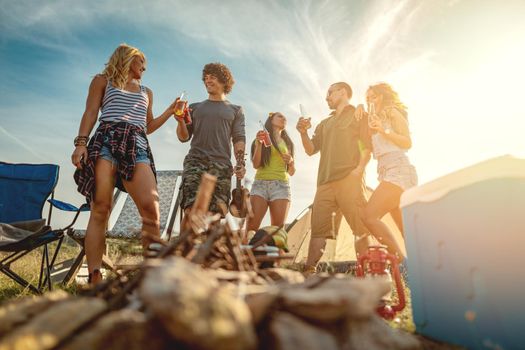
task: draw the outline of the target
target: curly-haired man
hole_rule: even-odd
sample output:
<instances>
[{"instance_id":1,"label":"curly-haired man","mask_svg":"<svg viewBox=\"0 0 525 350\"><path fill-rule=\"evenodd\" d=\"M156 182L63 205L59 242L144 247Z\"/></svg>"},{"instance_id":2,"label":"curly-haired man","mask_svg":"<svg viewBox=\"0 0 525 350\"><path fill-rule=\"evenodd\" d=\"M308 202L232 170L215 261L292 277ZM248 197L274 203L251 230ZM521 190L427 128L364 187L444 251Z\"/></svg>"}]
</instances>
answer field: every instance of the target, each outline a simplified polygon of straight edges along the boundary
<instances>
[{"instance_id":1,"label":"curly-haired man","mask_svg":"<svg viewBox=\"0 0 525 350\"><path fill-rule=\"evenodd\" d=\"M233 143L234 154L244 154L245 148L245 117L241 106L235 105L227 100L226 96L232 89L235 82L229 69L222 63L210 63L205 65L202 74L202 79L209 96L207 100L190 105L191 123L186 125L183 118L178 118L177 135L181 142L188 142L191 138L191 147L184 161L183 178L183 196L181 205L186 213L193 205L202 174L206 172L217 176L217 184L210 203L210 211L224 216L227 212L230 197L231 179L233 172L239 178L243 178L246 170L243 166L233 169L231 161L231 143Z\"/></svg>"}]
</instances>

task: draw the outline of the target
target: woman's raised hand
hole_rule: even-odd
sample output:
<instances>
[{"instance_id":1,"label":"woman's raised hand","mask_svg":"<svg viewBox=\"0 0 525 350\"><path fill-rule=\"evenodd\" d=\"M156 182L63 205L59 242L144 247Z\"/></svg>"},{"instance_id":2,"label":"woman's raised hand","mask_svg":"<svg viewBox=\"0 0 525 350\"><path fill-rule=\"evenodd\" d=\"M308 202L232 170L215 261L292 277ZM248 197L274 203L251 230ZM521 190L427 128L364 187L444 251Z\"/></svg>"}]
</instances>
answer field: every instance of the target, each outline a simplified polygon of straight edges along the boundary
<instances>
[{"instance_id":1,"label":"woman's raised hand","mask_svg":"<svg viewBox=\"0 0 525 350\"><path fill-rule=\"evenodd\" d=\"M380 133L384 131L383 125L381 120L379 119L374 119L369 122L369 128L374 131L376 132L380 132Z\"/></svg>"},{"instance_id":2,"label":"woman's raised hand","mask_svg":"<svg viewBox=\"0 0 525 350\"><path fill-rule=\"evenodd\" d=\"M256 135L256 139L261 143L263 143L266 136L266 131L262 130L259 130Z\"/></svg>"},{"instance_id":3,"label":"woman's raised hand","mask_svg":"<svg viewBox=\"0 0 525 350\"><path fill-rule=\"evenodd\" d=\"M175 114L175 110L177 103L179 99L178 96L169 106L166 110L166 112L168 112L171 117L172 114L175 118L176 119L180 119L180 117Z\"/></svg>"}]
</instances>

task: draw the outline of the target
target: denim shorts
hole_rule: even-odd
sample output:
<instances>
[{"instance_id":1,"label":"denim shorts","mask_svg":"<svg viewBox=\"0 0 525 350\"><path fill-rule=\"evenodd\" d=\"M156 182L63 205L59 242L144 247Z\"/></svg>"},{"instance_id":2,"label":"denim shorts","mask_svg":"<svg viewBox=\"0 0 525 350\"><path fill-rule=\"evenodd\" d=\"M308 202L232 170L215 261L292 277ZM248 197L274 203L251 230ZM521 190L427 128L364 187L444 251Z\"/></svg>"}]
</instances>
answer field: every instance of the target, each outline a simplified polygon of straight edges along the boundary
<instances>
[{"instance_id":1,"label":"denim shorts","mask_svg":"<svg viewBox=\"0 0 525 350\"><path fill-rule=\"evenodd\" d=\"M255 180L252 185L250 193L251 197L252 196L256 195L261 197L270 202L276 200L283 199L291 201L291 192L289 183L284 181L276 180Z\"/></svg>"},{"instance_id":2,"label":"denim shorts","mask_svg":"<svg viewBox=\"0 0 525 350\"><path fill-rule=\"evenodd\" d=\"M115 159L111 153L111 148L109 142L109 136L105 135L104 142L99 154L99 157L105 160L109 161L113 164L117 164L117 160ZM137 146L136 153L136 163L141 163L150 164L150 161L148 157L148 153L146 149L138 148Z\"/></svg>"},{"instance_id":3,"label":"denim shorts","mask_svg":"<svg viewBox=\"0 0 525 350\"><path fill-rule=\"evenodd\" d=\"M396 152L392 152L379 157L378 160L378 181L385 181L396 185L404 190L406 190L417 185L418 179L415 167L410 162L408 158L404 153L400 154Z\"/></svg>"}]
</instances>

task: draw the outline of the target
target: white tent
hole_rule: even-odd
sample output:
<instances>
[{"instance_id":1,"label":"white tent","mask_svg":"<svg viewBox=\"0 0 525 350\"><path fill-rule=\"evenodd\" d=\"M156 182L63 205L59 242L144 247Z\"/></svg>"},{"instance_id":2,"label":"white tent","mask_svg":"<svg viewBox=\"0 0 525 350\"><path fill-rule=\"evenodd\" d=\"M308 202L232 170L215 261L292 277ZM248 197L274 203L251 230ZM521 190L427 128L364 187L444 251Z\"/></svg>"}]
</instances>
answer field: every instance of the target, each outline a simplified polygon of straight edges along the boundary
<instances>
[{"instance_id":1,"label":"white tent","mask_svg":"<svg viewBox=\"0 0 525 350\"><path fill-rule=\"evenodd\" d=\"M288 246L290 251L295 257L293 261L294 263L306 261L311 232L311 225L312 205L303 210L293 222L288 227ZM325 251L320 261L323 262L353 261L357 260L354 245L354 236L351 229L343 217L336 240L328 239ZM400 232L389 214L386 214L382 221L393 231L404 252L404 241ZM370 197L373 190L367 187L367 197Z\"/></svg>"}]
</instances>

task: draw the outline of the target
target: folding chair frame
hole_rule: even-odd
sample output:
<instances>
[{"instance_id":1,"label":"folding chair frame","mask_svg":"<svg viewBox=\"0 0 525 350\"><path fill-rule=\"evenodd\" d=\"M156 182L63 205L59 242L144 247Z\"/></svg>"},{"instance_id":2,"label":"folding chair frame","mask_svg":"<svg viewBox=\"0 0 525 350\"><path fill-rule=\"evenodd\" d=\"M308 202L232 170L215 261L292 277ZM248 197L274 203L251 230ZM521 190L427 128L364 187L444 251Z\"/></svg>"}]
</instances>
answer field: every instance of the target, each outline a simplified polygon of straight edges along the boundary
<instances>
[{"instance_id":1,"label":"folding chair frame","mask_svg":"<svg viewBox=\"0 0 525 350\"><path fill-rule=\"evenodd\" d=\"M0 272L7 276L23 287L28 289L37 294L41 294L47 285L48 290L52 290L52 285L50 275L63 242L65 232L70 229L77 219L80 212L85 210L84 206L77 209L69 204L60 202L68 206L75 208L77 212L72 222L66 228L53 230L50 226L53 205L50 205L47 220L47 225L37 232L27 237L20 241L1 247L0 251L7 253L5 257L0 260ZM42 257L40 263L40 267L38 284L34 285L15 272L11 267L11 265L31 252L38 249L42 246ZM52 182L50 182L50 191L43 200L40 211L41 212L46 199L50 197L49 202L54 201L54 190L58 182L59 166L51 164L13 164L1 162L0 165L9 167L18 165L31 167L46 166L51 166L53 170L50 174L55 176ZM51 258L48 244L58 242ZM26 219L34 219L35 212L34 209ZM18 180L15 176L13 179Z\"/></svg>"},{"instance_id":2,"label":"folding chair frame","mask_svg":"<svg viewBox=\"0 0 525 350\"><path fill-rule=\"evenodd\" d=\"M0 271L12 279L23 287L28 288L36 294L41 294L46 284L50 291L52 288L50 274L64 238L62 230L54 231L50 229L44 234L50 236L38 242L38 246L43 246L43 252L40 265L39 281L36 287L11 269L10 265L23 257L35 249L34 245L26 244L28 247L16 251L10 254L0 261ZM49 253L48 244L53 242L58 240L51 262L49 259Z\"/></svg>"}]
</instances>

